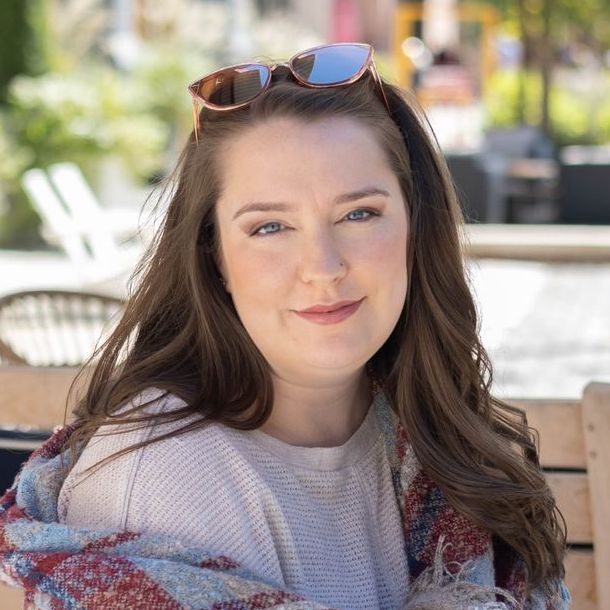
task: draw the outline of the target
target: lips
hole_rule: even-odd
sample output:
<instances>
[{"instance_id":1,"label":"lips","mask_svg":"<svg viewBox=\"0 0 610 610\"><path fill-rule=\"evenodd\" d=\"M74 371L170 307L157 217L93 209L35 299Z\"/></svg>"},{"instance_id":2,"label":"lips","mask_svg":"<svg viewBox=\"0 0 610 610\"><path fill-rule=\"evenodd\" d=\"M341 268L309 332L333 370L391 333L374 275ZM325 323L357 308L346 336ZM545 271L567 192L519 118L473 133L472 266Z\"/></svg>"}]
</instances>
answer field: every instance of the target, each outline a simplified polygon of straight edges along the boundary
<instances>
[{"instance_id":1,"label":"lips","mask_svg":"<svg viewBox=\"0 0 610 610\"><path fill-rule=\"evenodd\" d=\"M358 310L364 299L356 301L345 301L326 306L316 306L308 310L294 311L297 315L306 320L321 325L329 325L336 324L345 320L354 314ZM326 311L310 311L317 308ZM329 311L329 307L336 308Z\"/></svg>"},{"instance_id":2,"label":"lips","mask_svg":"<svg viewBox=\"0 0 610 610\"><path fill-rule=\"evenodd\" d=\"M328 313L339 309L348 306L355 304L358 300L345 300L333 304L323 305L316 305L306 309L298 310L299 313Z\"/></svg>"}]
</instances>

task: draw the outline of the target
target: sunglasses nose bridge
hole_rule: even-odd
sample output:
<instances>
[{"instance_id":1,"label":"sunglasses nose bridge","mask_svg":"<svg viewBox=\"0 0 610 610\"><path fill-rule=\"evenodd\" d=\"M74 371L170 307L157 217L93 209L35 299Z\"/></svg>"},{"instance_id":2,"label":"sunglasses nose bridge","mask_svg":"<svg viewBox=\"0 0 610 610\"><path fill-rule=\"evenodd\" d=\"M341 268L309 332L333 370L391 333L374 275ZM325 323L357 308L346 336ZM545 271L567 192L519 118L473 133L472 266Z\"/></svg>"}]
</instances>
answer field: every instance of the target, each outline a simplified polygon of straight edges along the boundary
<instances>
[{"instance_id":1,"label":"sunglasses nose bridge","mask_svg":"<svg viewBox=\"0 0 610 610\"><path fill-rule=\"evenodd\" d=\"M272 63L269 67L269 68L271 72L275 71L278 67L281 67L290 68L290 63L288 62L281 62L279 63Z\"/></svg>"}]
</instances>

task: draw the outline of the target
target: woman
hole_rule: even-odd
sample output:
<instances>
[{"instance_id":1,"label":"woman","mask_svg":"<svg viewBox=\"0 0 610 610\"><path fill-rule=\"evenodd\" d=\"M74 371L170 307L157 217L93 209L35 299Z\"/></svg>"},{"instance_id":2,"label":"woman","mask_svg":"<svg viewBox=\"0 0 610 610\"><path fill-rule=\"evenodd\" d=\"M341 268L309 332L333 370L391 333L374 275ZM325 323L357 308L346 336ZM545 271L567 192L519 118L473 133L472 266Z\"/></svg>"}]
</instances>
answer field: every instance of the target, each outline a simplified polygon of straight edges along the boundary
<instances>
[{"instance_id":1,"label":"woman","mask_svg":"<svg viewBox=\"0 0 610 610\"><path fill-rule=\"evenodd\" d=\"M13 580L34 595L67 601L85 596L89 607L322 608L568 608L569 594L563 582L565 538L557 520L560 515L539 466L535 442L522 412L490 396L491 366L479 338L476 311L466 278L460 236L463 220L444 161L424 118L409 95L378 77L369 45L347 43L317 47L295 55L287 65L246 64L221 70L190 85L196 126L168 185L175 185L162 230L140 268L141 276L116 329L99 354L86 394L75 411L75 422L58 431L21 474L5 502L31 508L16 521L31 528L28 549L41 553L47 563L35 565L54 585L43 588L29 570L11 567ZM8 551L22 552L14 524L4 525ZM146 575L127 578L117 554ZM47 569L61 548L62 571ZM95 568L101 560L110 579L101 581ZM62 472L56 466L67 454L71 461ZM174 569L177 560L193 581Z\"/></svg>"}]
</instances>

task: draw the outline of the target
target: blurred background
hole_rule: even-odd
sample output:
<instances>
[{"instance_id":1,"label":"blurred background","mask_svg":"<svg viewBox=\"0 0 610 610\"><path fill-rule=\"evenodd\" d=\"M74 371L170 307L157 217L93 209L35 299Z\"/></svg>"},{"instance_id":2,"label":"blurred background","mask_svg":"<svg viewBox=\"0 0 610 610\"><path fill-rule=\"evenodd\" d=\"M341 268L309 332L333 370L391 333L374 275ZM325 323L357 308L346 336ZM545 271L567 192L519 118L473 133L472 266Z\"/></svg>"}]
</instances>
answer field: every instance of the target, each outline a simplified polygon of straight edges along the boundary
<instances>
[{"instance_id":1,"label":"blurred background","mask_svg":"<svg viewBox=\"0 0 610 610\"><path fill-rule=\"evenodd\" d=\"M465 245L471 280L482 319L481 334L495 366L494 389L498 395L578 397L588 380L610 381L610 4L605 0L431 0L400 2L396 0L3 0L0 8L0 357L4 363L32 366L78 366L102 331L107 332L127 293L129 278L164 209L155 187L171 169L191 129L192 116L187 84L215 68L255 58L287 59L296 52L325 42L358 41L374 44L376 64L383 77L415 92L448 162L468 224Z\"/></svg>"},{"instance_id":2,"label":"blurred background","mask_svg":"<svg viewBox=\"0 0 610 610\"><path fill-rule=\"evenodd\" d=\"M571 551L567 561L567 581L578 610L610 608L608 442L610 431L610 385L589 382L610 382L610 2L606 0L141 0L1 0L0 13L0 491L10 486L23 460L63 421L66 392L79 367L116 324L133 283L135 266L154 233L169 195L156 188L171 169L191 129L192 116L187 84L221 66L256 59L286 60L297 51L328 42L368 42L374 46L377 67L384 78L416 93L448 164L466 219L464 247L468 275L479 312L481 337L494 367L492 393L527 409L529 423L541 432L541 462L569 527ZM21 592L0 585L0 607L23 608Z\"/></svg>"}]
</instances>

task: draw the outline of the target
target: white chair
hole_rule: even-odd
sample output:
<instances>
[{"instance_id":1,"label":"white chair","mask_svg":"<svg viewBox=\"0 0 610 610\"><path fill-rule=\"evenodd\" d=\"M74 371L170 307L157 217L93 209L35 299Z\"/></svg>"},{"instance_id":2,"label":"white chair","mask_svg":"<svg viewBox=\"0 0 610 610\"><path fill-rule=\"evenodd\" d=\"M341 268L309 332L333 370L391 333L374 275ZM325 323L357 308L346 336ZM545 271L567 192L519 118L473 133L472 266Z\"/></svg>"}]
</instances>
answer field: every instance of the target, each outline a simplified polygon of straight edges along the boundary
<instances>
[{"instance_id":1,"label":"white chair","mask_svg":"<svg viewBox=\"0 0 610 610\"><path fill-rule=\"evenodd\" d=\"M37 168L26 171L22 177L22 185L42 221L42 236L52 245L61 247L80 270L84 270L90 262L91 258L80 232L52 187L45 172Z\"/></svg>"},{"instance_id":2,"label":"white chair","mask_svg":"<svg viewBox=\"0 0 610 610\"><path fill-rule=\"evenodd\" d=\"M63 249L72 262L85 288L98 288L119 296L125 293L125 281L133 270L143 251L143 240L147 237L146 233L138 230L138 210L122 209L115 213L101 207L77 166L69 163L51 165L47 172L38 168L27 170L22 177L22 185L42 221L42 236L51 243ZM132 238L129 243L119 243L119 238Z\"/></svg>"},{"instance_id":3,"label":"white chair","mask_svg":"<svg viewBox=\"0 0 610 610\"><path fill-rule=\"evenodd\" d=\"M102 208L78 166L72 163L59 163L48 166L47 171L52 184L66 205L72 216L83 232L89 236L91 245L94 249L100 247L105 253L110 248L116 247L116 240L124 240L139 239L141 234L139 227L139 213L138 209L124 207L116 208Z\"/></svg>"}]
</instances>

